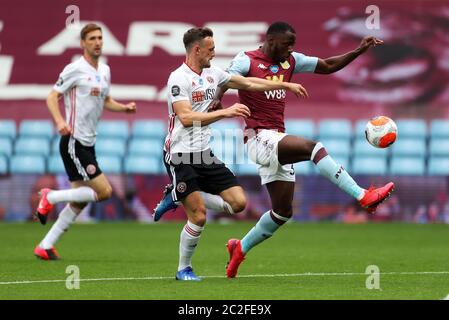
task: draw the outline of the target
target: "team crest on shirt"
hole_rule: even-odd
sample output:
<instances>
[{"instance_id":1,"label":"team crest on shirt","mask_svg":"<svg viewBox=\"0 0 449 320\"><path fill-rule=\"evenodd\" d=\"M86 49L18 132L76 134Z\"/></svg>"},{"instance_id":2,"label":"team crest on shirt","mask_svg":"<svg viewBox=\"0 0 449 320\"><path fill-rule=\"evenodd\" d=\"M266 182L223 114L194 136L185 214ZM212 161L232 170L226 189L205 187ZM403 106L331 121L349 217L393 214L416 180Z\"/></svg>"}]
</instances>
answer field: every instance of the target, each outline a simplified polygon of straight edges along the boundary
<instances>
[{"instance_id":1,"label":"team crest on shirt","mask_svg":"<svg viewBox=\"0 0 449 320\"><path fill-rule=\"evenodd\" d=\"M58 87L62 85L64 82L63 78L61 77L60 76L56 83L56 87L57 85Z\"/></svg>"},{"instance_id":2,"label":"team crest on shirt","mask_svg":"<svg viewBox=\"0 0 449 320\"><path fill-rule=\"evenodd\" d=\"M283 69L285 69L285 70L290 68L290 65L288 61L283 61L285 62L281 62L280 64Z\"/></svg>"},{"instance_id":3,"label":"team crest on shirt","mask_svg":"<svg viewBox=\"0 0 449 320\"><path fill-rule=\"evenodd\" d=\"M177 184L176 190L180 193L184 193L186 191L187 187L186 183L185 182L181 182Z\"/></svg>"},{"instance_id":4,"label":"team crest on shirt","mask_svg":"<svg viewBox=\"0 0 449 320\"><path fill-rule=\"evenodd\" d=\"M87 173L90 175L91 175L95 174L96 170L96 169L95 165L91 164L89 164L86 168Z\"/></svg>"},{"instance_id":5,"label":"team crest on shirt","mask_svg":"<svg viewBox=\"0 0 449 320\"><path fill-rule=\"evenodd\" d=\"M272 73L277 73L279 70L279 66L275 65L271 65L269 68Z\"/></svg>"},{"instance_id":6,"label":"team crest on shirt","mask_svg":"<svg viewBox=\"0 0 449 320\"><path fill-rule=\"evenodd\" d=\"M210 76L208 76L207 79L209 83L213 84L214 83L214 79Z\"/></svg>"}]
</instances>

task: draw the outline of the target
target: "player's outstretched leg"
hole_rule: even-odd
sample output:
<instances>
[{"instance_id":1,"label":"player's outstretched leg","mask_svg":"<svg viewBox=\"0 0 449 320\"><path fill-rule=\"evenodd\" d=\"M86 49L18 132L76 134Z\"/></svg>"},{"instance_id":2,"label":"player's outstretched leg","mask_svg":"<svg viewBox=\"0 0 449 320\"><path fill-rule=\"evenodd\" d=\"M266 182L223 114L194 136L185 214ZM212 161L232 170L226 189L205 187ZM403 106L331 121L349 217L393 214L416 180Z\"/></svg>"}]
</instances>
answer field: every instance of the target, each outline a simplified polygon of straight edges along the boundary
<instances>
[{"instance_id":1,"label":"player's outstretched leg","mask_svg":"<svg viewBox=\"0 0 449 320\"><path fill-rule=\"evenodd\" d=\"M311 159L318 168L321 174L327 178L348 194L357 199L362 207L366 209L370 213L374 213L380 203L387 199L388 197L394 189L394 183L389 181L385 186L378 188L371 188L367 190L360 187L349 174L340 164L336 163L333 159L327 152L323 145L319 141L314 148L311 155Z\"/></svg>"},{"instance_id":2,"label":"player's outstretched leg","mask_svg":"<svg viewBox=\"0 0 449 320\"><path fill-rule=\"evenodd\" d=\"M165 213L175 209L179 206L173 199L172 193L173 187L174 185L170 184L165 187L163 194L163 197L154 210L153 215L154 221L159 221ZM203 200L205 204L206 208L218 212L225 212L230 214L234 214L235 212L231 205L227 202L220 196L207 193L201 191L200 193Z\"/></svg>"},{"instance_id":3,"label":"player's outstretched leg","mask_svg":"<svg viewBox=\"0 0 449 320\"><path fill-rule=\"evenodd\" d=\"M41 189L39 193L40 197L39 203L35 213L35 215L44 226L47 221L48 214L52 211L54 204L62 202L74 202L81 203L92 202L97 201L97 195L95 191L91 188L86 186L82 186L82 187L65 190L52 190L47 188Z\"/></svg>"},{"instance_id":4,"label":"player's outstretched leg","mask_svg":"<svg viewBox=\"0 0 449 320\"><path fill-rule=\"evenodd\" d=\"M173 199L172 194L173 189L173 185L171 184L167 184L163 192L163 197L159 203L157 205L153 211L153 217L154 221L159 221L166 212L176 209L178 206Z\"/></svg>"}]
</instances>

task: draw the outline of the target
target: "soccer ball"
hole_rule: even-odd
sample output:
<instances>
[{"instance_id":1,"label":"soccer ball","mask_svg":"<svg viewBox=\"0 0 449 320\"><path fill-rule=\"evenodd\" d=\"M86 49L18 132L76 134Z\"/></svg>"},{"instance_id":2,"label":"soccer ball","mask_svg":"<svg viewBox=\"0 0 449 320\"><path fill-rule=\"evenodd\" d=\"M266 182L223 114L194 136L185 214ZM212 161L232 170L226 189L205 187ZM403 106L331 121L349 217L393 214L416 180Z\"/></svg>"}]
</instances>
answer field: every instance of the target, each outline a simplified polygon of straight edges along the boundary
<instances>
[{"instance_id":1,"label":"soccer ball","mask_svg":"<svg viewBox=\"0 0 449 320\"><path fill-rule=\"evenodd\" d=\"M366 123L365 134L366 140L373 146L377 148L387 148L396 141L398 131L396 123L388 117L384 116L379 116L369 120L367 124Z\"/></svg>"}]
</instances>

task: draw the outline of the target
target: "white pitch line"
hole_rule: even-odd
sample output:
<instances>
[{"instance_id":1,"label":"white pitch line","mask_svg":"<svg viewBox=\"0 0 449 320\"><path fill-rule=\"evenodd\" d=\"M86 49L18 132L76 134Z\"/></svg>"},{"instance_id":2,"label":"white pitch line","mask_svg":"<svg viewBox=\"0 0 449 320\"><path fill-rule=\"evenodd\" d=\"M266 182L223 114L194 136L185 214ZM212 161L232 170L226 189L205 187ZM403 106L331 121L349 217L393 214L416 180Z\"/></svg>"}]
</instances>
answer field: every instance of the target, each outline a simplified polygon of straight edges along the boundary
<instances>
[{"instance_id":1,"label":"white pitch line","mask_svg":"<svg viewBox=\"0 0 449 320\"><path fill-rule=\"evenodd\" d=\"M308 273L286 274L265 274L243 275L239 275L238 278L259 278L282 277L293 277L316 276L352 276L367 275L367 273L320 273L306 272ZM124 281L147 280L163 280L174 279L174 276L162 276L158 277L154 276L152 277L133 277L111 278L105 278L79 279L80 282L89 282L112 281ZM449 275L449 271L423 271L421 272L381 272L380 275L432 275L445 274ZM66 279L57 279L53 280L35 280L13 281L0 282L0 285L31 284L40 283L53 283L66 282ZM226 278L225 276L219 275L214 275L210 276L202 276L199 278ZM374 275L373 273L369 273L368 275ZM447 298L449 299L449 294Z\"/></svg>"}]
</instances>

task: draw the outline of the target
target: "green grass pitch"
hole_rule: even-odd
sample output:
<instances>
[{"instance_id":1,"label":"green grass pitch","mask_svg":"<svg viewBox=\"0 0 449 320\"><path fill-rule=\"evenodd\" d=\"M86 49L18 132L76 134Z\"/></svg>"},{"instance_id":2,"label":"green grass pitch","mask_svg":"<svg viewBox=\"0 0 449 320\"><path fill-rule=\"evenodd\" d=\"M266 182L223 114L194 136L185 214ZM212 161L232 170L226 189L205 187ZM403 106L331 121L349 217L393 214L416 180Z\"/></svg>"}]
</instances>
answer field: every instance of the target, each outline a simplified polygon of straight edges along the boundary
<instances>
[{"instance_id":1,"label":"green grass pitch","mask_svg":"<svg viewBox=\"0 0 449 320\"><path fill-rule=\"evenodd\" d=\"M183 224L175 223L142 224L132 223L103 223L88 225L75 224L56 246L62 259L50 262L38 260L31 252L50 227L34 223L20 224L0 224L1 261L0 266L0 299L180 299L184 300L197 299L263 299L442 299L449 295L449 225L381 224L351 225L319 223L289 223L276 233L273 237L251 251L241 266L239 273L241 277L234 279L225 279L225 266L228 257L225 244L229 237L242 237L253 223L217 224L207 225L193 259L194 271L204 279L198 283L174 281L174 277L177 267L179 234ZM70 264L79 267L81 281L79 289L66 289L66 269ZM377 265L380 271L379 281L380 289L367 289L365 269L370 265Z\"/></svg>"}]
</instances>

